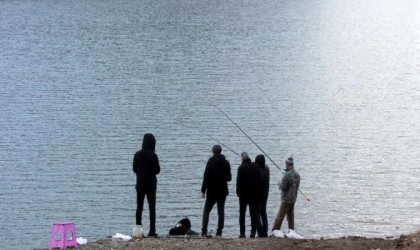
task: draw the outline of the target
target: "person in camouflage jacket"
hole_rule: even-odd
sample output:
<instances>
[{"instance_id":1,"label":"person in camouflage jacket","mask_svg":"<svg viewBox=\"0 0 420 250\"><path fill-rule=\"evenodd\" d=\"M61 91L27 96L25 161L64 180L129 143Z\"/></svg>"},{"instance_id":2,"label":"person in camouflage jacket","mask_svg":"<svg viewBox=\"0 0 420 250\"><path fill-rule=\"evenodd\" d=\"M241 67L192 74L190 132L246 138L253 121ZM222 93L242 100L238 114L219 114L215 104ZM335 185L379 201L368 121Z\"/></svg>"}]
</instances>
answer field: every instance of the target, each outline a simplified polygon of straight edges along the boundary
<instances>
[{"instance_id":1,"label":"person in camouflage jacket","mask_svg":"<svg viewBox=\"0 0 420 250\"><path fill-rule=\"evenodd\" d=\"M300 175L295 171L294 166L293 157L289 157L285 162L286 168L286 172L283 177L281 183L279 183L279 188L281 191L281 203L272 228L272 231L276 230L280 230L283 220L287 214L288 228L294 230L294 208L296 200L300 182Z\"/></svg>"}]
</instances>

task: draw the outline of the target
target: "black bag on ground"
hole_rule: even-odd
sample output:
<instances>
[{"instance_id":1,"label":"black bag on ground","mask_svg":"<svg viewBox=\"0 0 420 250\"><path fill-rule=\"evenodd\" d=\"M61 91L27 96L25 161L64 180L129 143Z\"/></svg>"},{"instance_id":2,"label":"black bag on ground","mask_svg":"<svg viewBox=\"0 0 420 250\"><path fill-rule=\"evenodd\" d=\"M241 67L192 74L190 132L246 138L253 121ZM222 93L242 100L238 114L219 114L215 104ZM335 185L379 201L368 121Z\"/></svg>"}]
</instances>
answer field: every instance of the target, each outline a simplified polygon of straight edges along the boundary
<instances>
[{"instance_id":1,"label":"black bag on ground","mask_svg":"<svg viewBox=\"0 0 420 250\"><path fill-rule=\"evenodd\" d=\"M173 226L169 231L169 235L198 235L198 233L197 233L192 230L191 229L191 223L187 216L185 217L179 221L174 228Z\"/></svg>"}]
</instances>

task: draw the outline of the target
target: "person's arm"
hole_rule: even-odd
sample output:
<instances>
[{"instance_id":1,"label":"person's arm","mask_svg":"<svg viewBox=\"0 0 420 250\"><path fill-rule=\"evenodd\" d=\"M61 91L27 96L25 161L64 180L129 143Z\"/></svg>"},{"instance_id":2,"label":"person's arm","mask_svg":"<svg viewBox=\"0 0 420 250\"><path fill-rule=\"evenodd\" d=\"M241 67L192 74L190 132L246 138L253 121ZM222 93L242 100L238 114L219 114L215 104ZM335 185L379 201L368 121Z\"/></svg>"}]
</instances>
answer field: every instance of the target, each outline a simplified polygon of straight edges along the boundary
<instances>
[{"instance_id":1,"label":"person's arm","mask_svg":"<svg viewBox=\"0 0 420 250\"><path fill-rule=\"evenodd\" d=\"M206 191L207 191L209 175L209 167L210 161L208 161L206 165L205 171L203 175L203 180L201 190L201 194L202 198L205 198Z\"/></svg>"},{"instance_id":2,"label":"person's arm","mask_svg":"<svg viewBox=\"0 0 420 250\"><path fill-rule=\"evenodd\" d=\"M242 171L240 171L240 167L239 166L237 173L236 189L236 193L238 197L240 196L241 188L242 188L241 185L242 175Z\"/></svg>"},{"instance_id":3,"label":"person's arm","mask_svg":"<svg viewBox=\"0 0 420 250\"><path fill-rule=\"evenodd\" d=\"M136 155L134 155L133 160L133 172L136 173L137 173L137 159Z\"/></svg>"},{"instance_id":4,"label":"person's arm","mask_svg":"<svg viewBox=\"0 0 420 250\"><path fill-rule=\"evenodd\" d=\"M231 171L230 163L227 161L226 162L226 170L227 182L230 182L232 178Z\"/></svg>"},{"instance_id":5,"label":"person's arm","mask_svg":"<svg viewBox=\"0 0 420 250\"><path fill-rule=\"evenodd\" d=\"M282 191L286 191L288 190L290 185L289 182L287 174L284 174L284 175L282 179L281 183L279 187Z\"/></svg>"},{"instance_id":6,"label":"person's arm","mask_svg":"<svg viewBox=\"0 0 420 250\"><path fill-rule=\"evenodd\" d=\"M160 172L160 166L158 157L155 153L155 157L154 170L155 175L158 175Z\"/></svg>"},{"instance_id":7,"label":"person's arm","mask_svg":"<svg viewBox=\"0 0 420 250\"><path fill-rule=\"evenodd\" d=\"M300 183L300 176L301 175L297 174L297 179L296 183L297 181L296 186L296 197L299 189Z\"/></svg>"}]
</instances>

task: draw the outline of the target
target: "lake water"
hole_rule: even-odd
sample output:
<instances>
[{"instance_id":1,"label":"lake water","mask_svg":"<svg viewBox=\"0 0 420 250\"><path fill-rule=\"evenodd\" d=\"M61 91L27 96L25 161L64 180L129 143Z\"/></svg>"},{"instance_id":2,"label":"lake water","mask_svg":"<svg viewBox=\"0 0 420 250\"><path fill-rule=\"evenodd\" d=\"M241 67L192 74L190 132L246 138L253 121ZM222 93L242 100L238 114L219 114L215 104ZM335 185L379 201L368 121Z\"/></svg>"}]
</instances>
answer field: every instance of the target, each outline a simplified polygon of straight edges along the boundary
<instances>
[{"instance_id":1,"label":"lake water","mask_svg":"<svg viewBox=\"0 0 420 250\"><path fill-rule=\"evenodd\" d=\"M158 178L157 213L157 234L164 235L182 216L190 216L193 230L200 231L204 201L199 195L205 165L215 138L237 153L247 151L253 159L261 152L215 105L228 115L282 169L285 157L294 154L297 170L301 176L301 190L312 199L308 202L300 196L296 205L296 231L307 238L332 237L355 235L374 237L396 236L420 230L420 150L420 3L416 1L189 1L185 0L115 1L105 0L79 1L24 1L2 0L0 4L0 236L3 249L28 249L48 247L51 225L57 221L75 221L77 236L93 241L117 233L131 235L135 222L135 176L132 170L132 157L140 147L143 134L151 131L157 138L157 151L162 168ZM235 194L236 174L239 158L225 147L223 152L231 163L233 178L226 204L225 237L239 236L238 200ZM272 172L268 210L270 229L280 203L280 195L276 184L283 174L267 159ZM209 229L216 230L217 213L215 208L211 213ZM144 212L144 225L148 231L148 212ZM288 229L285 221L281 230Z\"/></svg>"}]
</instances>

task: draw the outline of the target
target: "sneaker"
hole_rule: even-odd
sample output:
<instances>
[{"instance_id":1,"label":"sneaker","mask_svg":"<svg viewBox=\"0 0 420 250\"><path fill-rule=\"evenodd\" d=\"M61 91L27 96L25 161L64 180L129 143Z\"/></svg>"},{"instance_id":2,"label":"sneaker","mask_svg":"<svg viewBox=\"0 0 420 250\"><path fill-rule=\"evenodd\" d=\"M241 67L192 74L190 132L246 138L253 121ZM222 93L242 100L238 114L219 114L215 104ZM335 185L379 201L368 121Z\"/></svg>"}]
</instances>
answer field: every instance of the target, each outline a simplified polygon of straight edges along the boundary
<instances>
[{"instance_id":1,"label":"sneaker","mask_svg":"<svg viewBox=\"0 0 420 250\"><path fill-rule=\"evenodd\" d=\"M250 238L255 238L255 234L252 234L251 233Z\"/></svg>"},{"instance_id":2,"label":"sneaker","mask_svg":"<svg viewBox=\"0 0 420 250\"><path fill-rule=\"evenodd\" d=\"M246 236L241 234L240 236L239 234L239 238L246 238Z\"/></svg>"}]
</instances>

